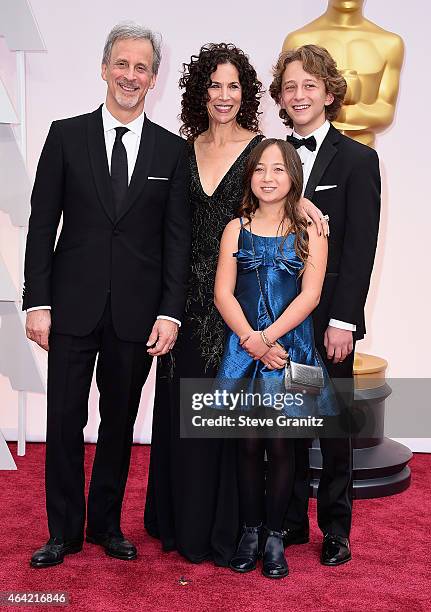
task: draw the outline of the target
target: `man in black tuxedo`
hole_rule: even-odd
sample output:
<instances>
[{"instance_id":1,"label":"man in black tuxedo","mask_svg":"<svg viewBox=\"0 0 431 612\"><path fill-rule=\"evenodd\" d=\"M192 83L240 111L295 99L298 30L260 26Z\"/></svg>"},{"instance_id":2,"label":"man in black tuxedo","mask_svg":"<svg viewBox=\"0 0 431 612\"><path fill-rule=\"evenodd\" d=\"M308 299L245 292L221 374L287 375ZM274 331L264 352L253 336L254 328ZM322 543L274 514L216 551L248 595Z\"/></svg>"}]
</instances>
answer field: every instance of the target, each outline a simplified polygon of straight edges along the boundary
<instances>
[{"instance_id":1,"label":"man in black tuxedo","mask_svg":"<svg viewBox=\"0 0 431 612\"><path fill-rule=\"evenodd\" d=\"M281 54L274 70L274 79L269 91L280 107L280 116L286 125L293 128L293 133L287 138L296 148L303 162L305 197L309 198L330 220L329 248L327 270L319 305L313 314L316 347L323 359L335 386L340 406L348 413L353 397L353 366L355 342L365 335L364 309L376 250L380 209L380 178L378 157L374 150L343 135L331 125L342 105L347 84L339 72L333 59L325 49L311 44ZM351 559L349 538L352 514L352 449L350 436L320 439L323 462L317 501L319 526L324 535L321 560L324 565L338 565ZM309 540L308 503L310 478L309 463L309 440L299 439L295 441L295 486L286 516L286 545L305 543Z\"/></svg>"},{"instance_id":2,"label":"man in black tuxedo","mask_svg":"<svg viewBox=\"0 0 431 612\"><path fill-rule=\"evenodd\" d=\"M113 28L105 44L101 76L107 83L106 103L90 114L53 122L43 149L34 185L26 253L23 308L27 310L26 335L48 351L47 435L46 456L46 498L50 540L32 555L31 566L45 567L62 563L64 555L81 551L86 513L84 490L84 450L83 429L87 421L89 389L97 356L96 378L100 394L100 425L88 499L86 541L103 546L108 555L125 560L137 558L136 547L124 537L120 525L122 502L129 468L133 429L141 394L153 357L167 353L175 342L185 302L190 244L190 224L188 194L188 165L185 141L150 121L143 112L146 93L154 87L161 57L159 36L135 23L123 23ZM56 234L61 215L64 223L55 249Z\"/></svg>"}]
</instances>

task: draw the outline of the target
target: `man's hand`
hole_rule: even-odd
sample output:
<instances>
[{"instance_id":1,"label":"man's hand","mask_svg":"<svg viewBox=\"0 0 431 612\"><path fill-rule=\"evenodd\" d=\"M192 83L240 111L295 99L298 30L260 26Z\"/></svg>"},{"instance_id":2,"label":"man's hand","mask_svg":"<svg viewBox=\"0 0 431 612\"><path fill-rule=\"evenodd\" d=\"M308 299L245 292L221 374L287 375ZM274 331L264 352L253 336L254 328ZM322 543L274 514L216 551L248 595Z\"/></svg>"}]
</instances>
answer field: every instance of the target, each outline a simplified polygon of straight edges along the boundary
<instances>
[{"instance_id":1,"label":"man's hand","mask_svg":"<svg viewBox=\"0 0 431 612\"><path fill-rule=\"evenodd\" d=\"M311 201L306 198L302 197L299 203L300 208L304 217L306 218L309 225L313 223L315 224L319 234L323 233L327 238L329 235L329 222L324 216L320 209L315 206Z\"/></svg>"},{"instance_id":2,"label":"man's hand","mask_svg":"<svg viewBox=\"0 0 431 612\"><path fill-rule=\"evenodd\" d=\"M49 309L39 309L27 313L26 320L26 334L29 339L37 343L42 348L47 351L49 350L49 336L51 325L51 313Z\"/></svg>"},{"instance_id":3,"label":"man's hand","mask_svg":"<svg viewBox=\"0 0 431 612\"><path fill-rule=\"evenodd\" d=\"M242 347L249 355L251 357L256 360L261 359L269 350L268 346L264 342L261 336L260 331L253 331L247 336L240 336L240 343Z\"/></svg>"},{"instance_id":4,"label":"man's hand","mask_svg":"<svg viewBox=\"0 0 431 612\"><path fill-rule=\"evenodd\" d=\"M165 354L172 349L176 341L178 334L178 329L179 327L177 323L163 319L157 319L154 324L146 346L152 347L146 351L152 356L160 356Z\"/></svg>"},{"instance_id":5,"label":"man's hand","mask_svg":"<svg viewBox=\"0 0 431 612\"><path fill-rule=\"evenodd\" d=\"M327 358L335 363L340 363L353 351L353 335L351 331L345 330L330 326L329 325L324 335L324 343L327 353Z\"/></svg>"},{"instance_id":6,"label":"man's hand","mask_svg":"<svg viewBox=\"0 0 431 612\"><path fill-rule=\"evenodd\" d=\"M269 351L263 356L261 360L269 370L280 369L285 367L288 355L284 349L281 345L277 344L277 345L269 349Z\"/></svg>"}]
</instances>

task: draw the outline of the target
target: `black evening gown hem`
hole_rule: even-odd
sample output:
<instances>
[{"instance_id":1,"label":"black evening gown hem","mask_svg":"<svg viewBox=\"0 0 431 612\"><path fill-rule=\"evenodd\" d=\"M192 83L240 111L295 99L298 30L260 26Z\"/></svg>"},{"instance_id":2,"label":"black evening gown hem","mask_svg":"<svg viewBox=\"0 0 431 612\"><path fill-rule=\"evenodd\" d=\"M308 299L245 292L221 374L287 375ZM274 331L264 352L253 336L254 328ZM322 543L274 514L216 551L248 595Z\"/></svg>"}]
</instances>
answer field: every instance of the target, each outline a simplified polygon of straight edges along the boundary
<instances>
[{"instance_id":1,"label":"black evening gown hem","mask_svg":"<svg viewBox=\"0 0 431 612\"><path fill-rule=\"evenodd\" d=\"M263 139L262 135L253 138L222 179L212 196L206 195L200 182L194 150L190 150L191 181L190 194L192 213L192 246L190 287L185 314L177 342L172 353L158 360L153 417L152 443L144 523L148 534L161 540L162 550L169 551L176 550L194 564L210 559L218 566L227 566L235 550L239 528L238 491L236 465L236 445L233 439L180 439L179 386L181 378L212 378L216 374L224 346L224 324L213 303L214 281L221 235L228 222L235 217L243 195L243 175L245 163L251 150Z\"/></svg>"}]
</instances>

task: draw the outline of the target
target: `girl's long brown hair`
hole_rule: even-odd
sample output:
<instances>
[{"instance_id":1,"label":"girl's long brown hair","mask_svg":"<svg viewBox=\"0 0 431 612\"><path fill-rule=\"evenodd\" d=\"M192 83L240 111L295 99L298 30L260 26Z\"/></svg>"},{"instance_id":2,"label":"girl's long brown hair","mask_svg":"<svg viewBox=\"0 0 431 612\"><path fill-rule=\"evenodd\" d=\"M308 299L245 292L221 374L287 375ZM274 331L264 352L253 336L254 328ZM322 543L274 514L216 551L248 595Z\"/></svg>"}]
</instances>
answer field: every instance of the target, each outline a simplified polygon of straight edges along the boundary
<instances>
[{"instance_id":1,"label":"girl's long brown hair","mask_svg":"<svg viewBox=\"0 0 431 612\"><path fill-rule=\"evenodd\" d=\"M259 205L259 201L253 192L251 186L251 179L265 149L273 145L277 145L282 153L283 161L292 183L284 203L284 218L288 223L280 247L281 249L289 233L295 233L295 240L294 245L296 254L305 263L309 254L308 241L307 222L301 213L299 207L299 201L302 195L303 177L302 164L298 154L292 145L281 139L269 138L262 141L253 149L248 158L246 169L244 175L244 196L238 211L238 216L247 218L249 224Z\"/></svg>"}]
</instances>

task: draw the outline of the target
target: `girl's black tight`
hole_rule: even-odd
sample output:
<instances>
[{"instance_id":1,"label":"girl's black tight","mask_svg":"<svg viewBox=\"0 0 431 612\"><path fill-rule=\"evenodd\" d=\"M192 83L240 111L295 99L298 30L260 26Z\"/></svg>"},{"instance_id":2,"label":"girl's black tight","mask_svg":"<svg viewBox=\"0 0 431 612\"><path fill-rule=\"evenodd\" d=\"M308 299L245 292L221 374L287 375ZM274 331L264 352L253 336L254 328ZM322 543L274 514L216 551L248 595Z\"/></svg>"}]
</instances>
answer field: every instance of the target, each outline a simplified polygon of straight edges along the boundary
<instances>
[{"instance_id":1,"label":"girl's black tight","mask_svg":"<svg viewBox=\"0 0 431 612\"><path fill-rule=\"evenodd\" d=\"M292 491L294 468L294 444L292 439L283 438L265 439L238 439L238 470L241 520L246 526L256 526L263 522L269 529L281 532L284 518ZM265 450L268 458L265 463Z\"/></svg>"}]
</instances>

